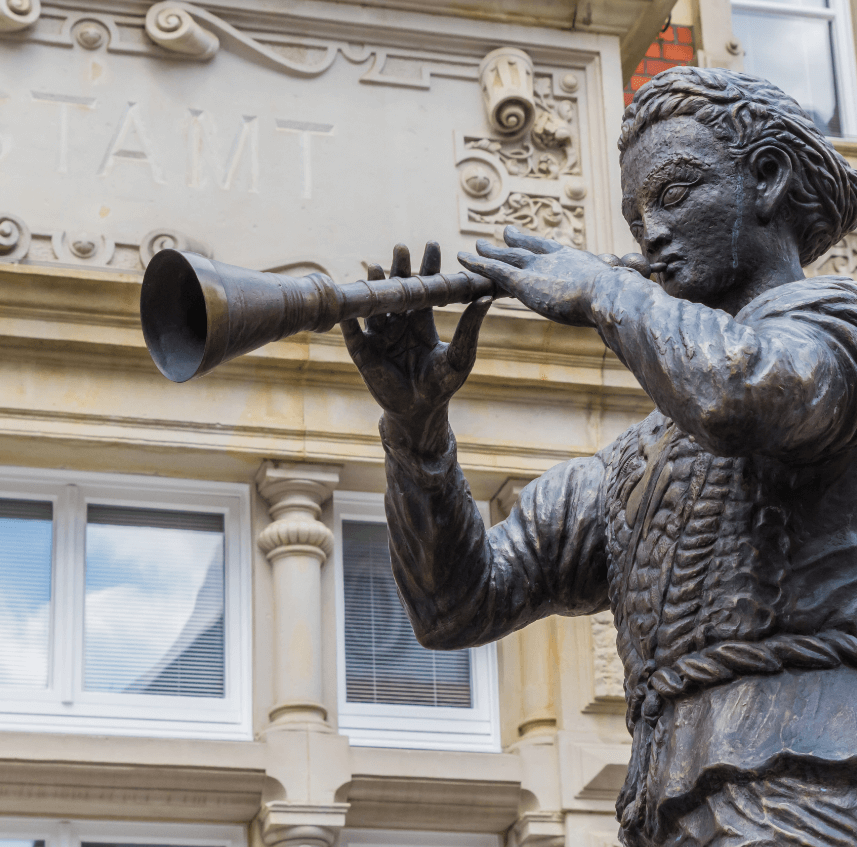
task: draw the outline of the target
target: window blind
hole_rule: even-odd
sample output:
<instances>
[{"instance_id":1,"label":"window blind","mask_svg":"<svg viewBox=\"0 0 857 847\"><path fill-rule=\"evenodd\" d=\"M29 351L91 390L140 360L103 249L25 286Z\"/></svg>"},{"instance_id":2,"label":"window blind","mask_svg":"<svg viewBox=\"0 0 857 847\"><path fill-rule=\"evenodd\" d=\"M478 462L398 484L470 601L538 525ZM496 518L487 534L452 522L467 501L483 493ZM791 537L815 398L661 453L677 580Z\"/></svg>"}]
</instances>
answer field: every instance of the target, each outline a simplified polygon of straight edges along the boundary
<instances>
[{"instance_id":1,"label":"window blind","mask_svg":"<svg viewBox=\"0 0 857 847\"><path fill-rule=\"evenodd\" d=\"M84 631L84 685L87 690L173 696L224 697L224 528L223 515L90 504L87 511Z\"/></svg>"},{"instance_id":2,"label":"window blind","mask_svg":"<svg viewBox=\"0 0 857 847\"><path fill-rule=\"evenodd\" d=\"M442 652L426 650L417 641L400 600L391 569L386 524L342 521L345 616L346 700L355 703L379 703L472 708L471 677L471 656L469 650Z\"/></svg>"},{"instance_id":3,"label":"window blind","mask_svg":"<svg viewBox=\"0 0 857 847\"><path fill-rule=\"evenodd\" d=\"M0 646L0 685L46 687L48 682L52 569L53 515L52 502L0 499Z\"/></svg>"}]
</instances>

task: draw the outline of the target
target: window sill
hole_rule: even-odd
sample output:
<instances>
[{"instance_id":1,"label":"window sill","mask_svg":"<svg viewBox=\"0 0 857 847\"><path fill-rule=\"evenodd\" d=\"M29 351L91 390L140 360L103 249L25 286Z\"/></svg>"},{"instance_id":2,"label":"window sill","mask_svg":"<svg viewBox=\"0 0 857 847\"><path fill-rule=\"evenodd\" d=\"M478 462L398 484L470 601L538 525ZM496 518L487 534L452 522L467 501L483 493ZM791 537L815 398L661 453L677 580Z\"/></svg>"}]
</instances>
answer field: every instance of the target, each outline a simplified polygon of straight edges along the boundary
<instances>
[{"instance_id":1,"label":"window sill","mask_svg":"<svg viewBox=\"0 0 857 847\"><path fill-rule=\"evenodd\" d=\"M350 807L346 817L346 826L365 828L437 829L437 820L444 821L444 829L461 832L503 832L516 821L521 797L521 761L518 755L506 753L459 753L409 750L404 755L401 750L351 747L352 777L347 797Z\"/></svg>"}]
</instances>

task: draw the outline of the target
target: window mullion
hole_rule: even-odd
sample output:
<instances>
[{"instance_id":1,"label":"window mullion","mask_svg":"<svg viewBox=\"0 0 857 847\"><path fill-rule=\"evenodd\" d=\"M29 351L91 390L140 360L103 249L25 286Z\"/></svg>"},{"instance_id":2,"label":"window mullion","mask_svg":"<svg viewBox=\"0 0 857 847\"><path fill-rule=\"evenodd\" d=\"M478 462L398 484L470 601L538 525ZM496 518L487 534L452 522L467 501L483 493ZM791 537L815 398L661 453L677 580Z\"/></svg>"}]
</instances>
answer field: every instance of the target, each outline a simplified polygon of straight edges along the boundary
<instances>
[{"instance_id":1,"label":"window mullion","mask_svg":"<svg viewBox=\"0 0 857 847\"><path fill-rule=\"evenodd\" d=\"M54 641L57 669L56 680L60 702L70 708L75 702L79 676L78 672L81 652L78 648L82 631L82 536L80 529L82 502L79 488L74 485L65 485L59 494L55 518L56 526L56 554L55 558L56 576L56 632Z\"/></svg>"}]
</instances>

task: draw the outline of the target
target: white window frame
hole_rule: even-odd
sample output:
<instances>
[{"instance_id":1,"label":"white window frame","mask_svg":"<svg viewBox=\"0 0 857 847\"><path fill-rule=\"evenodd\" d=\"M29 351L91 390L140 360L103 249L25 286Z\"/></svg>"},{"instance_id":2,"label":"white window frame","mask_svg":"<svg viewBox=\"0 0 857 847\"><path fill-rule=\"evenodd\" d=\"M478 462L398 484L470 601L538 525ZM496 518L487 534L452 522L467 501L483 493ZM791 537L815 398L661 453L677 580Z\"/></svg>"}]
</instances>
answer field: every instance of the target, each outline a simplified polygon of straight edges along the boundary
<instances>
[{"instance_id":1,"label":"white window frame","mask_svg":"<svg viewBox=\"0 0 857 847\"><path fill-rule=\"evenodd\" d=\"M469 709L442 707L352 703L346 701L343 551L342 523L346 521L386 524L383 495L336 490L333 495L334 545L333 563L335 570L337 635L336 639L338 724L340 733L348 736L352 745L418 749L500 752L497 660L495 643L471 649L471 671L473 706ZM488 503L476 503L487 524Z\"/></svg>"},{"instance_id":2,"label":"white window frame","mask_svg":"<svg viewBox=\"0 0 857 847\"><path fill-rule=\"evenodd\" d=\"M0 467L0 498L51 501L54 507L48 685L44 690L26 689L20 686L0 686L0 729L118 735L251 740L251 629L250 498L248 485L143 476ZM87 507L89 503L223 514L225 535L225 579L224 674L225 698L188 697L84 691L83 685L85 572L84 568Z\"/></svg>"},{"instance_id":3,"label":"white window frame","mask_svg":"<svg viewBox=\"0 0 857 847\"><path fill-rule=\"evenodd\" d=\"M830 8L815 8L761 0L732 0L732 9L780 17L785 16L797 18L826 20L832 22L834 71L838 90L842 124L842 138L850 138L857 136L857 61L855 57L854 34L849 0L829 0Z\"/></svg>"},{"instance_id":4,"label":"white window frame","mask_svg":"<svg viewBox=\"0 0 857 847\"><path fill-rule=\"evenodd\" d=\"M247 847L248 841L245 827L236 825L199 825L193 824L114 821L66 820L15 817L1 817L0 822L0 840L45 840L45 847L80 847L83 842L92 841L109 842L132 845L161 845L172 847Z\"/></svg>"},{"instance_id":5,"label":"white window frame","mask_svg":"<svg viewBox=\"0 0 857 847\"><path fill-rule=\"evenodd\" d=\"M483 833L455 833L424 831L404 830L345 829L341 830L333 847L502 847L503 840L500 835Z\"/></svg>"}]
</instances>

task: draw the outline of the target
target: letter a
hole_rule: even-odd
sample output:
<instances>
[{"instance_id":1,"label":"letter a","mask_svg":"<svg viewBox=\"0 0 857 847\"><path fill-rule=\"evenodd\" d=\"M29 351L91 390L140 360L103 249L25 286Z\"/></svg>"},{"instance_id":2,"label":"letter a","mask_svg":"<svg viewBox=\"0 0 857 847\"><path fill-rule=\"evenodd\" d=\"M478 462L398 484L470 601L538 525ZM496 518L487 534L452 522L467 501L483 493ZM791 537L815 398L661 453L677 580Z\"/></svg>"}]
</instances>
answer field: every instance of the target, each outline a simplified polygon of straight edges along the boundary
<instances>
[{"instance_id":1,"label":"letter a","mask_svg":"<svg viewBox=\"0 0 857 847\"><path fill-rule=\"evenodd\" d=\"M164 183L162 173L151 152L151 147L137 110L139 105L131 100L127 106L97 172L97 176L104 176L110 173L117 159L128 161L142 162L149 165L154 182ZM131 146L131 141L135 142L135 146Z\"/></svg>"}]
</instances>

